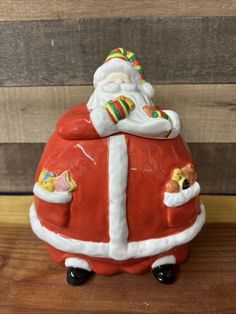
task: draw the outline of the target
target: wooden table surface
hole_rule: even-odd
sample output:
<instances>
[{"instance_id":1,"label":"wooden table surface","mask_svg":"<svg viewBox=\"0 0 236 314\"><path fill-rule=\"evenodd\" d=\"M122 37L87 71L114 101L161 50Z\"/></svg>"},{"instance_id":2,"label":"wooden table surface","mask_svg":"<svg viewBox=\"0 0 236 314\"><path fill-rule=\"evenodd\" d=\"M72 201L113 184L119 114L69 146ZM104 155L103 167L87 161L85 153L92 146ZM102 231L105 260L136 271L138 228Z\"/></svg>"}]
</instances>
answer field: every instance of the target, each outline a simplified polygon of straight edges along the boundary
<instances>
[{"instance_id":1,"label":"wooden table surface","mask_svg":"<svg viewBox=\"0 0 236 314\"><path fill-rule=\"evenodd\" d=\"M30 229L28 218L28 209L32 200L32 196L0 196L0 314L11 313L53 313L58 314L63 313L155 313L159 314L178 313L202 313L206 314L215 313L236 313L236 197L226 196L202 196L207 209L207 223L197 238L193 241L189 258L187 262L181 265L179 275L175 284L171 286L163 286L155 280L151 273L140 275L121 274L113 276L94 276L86 285L79 287L72 287L67 285L65 279L65 269L53 263L50 259L44 243L37 239Z\"/></svg>"}]
</instances>

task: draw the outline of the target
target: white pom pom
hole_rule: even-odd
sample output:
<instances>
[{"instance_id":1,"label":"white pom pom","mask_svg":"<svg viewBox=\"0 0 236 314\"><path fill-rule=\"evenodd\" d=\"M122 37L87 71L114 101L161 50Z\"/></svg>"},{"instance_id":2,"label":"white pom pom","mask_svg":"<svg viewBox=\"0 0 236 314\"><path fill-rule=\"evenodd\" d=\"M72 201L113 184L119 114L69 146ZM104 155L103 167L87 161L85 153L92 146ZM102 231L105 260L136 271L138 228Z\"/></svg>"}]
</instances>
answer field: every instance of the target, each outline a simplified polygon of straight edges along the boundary
<instances>
[{"instance_id":1,"label":"white pom pom","mask_svg":"<svg viewBox=\"0 0 236 314\"><path fill-rule=\"evenodd\" d=\"M139 89L149 98L152 98L154 94L155 91L153 87L150 83L146 82L143 83L139 85Z\"/></svg>"}]
</instances>

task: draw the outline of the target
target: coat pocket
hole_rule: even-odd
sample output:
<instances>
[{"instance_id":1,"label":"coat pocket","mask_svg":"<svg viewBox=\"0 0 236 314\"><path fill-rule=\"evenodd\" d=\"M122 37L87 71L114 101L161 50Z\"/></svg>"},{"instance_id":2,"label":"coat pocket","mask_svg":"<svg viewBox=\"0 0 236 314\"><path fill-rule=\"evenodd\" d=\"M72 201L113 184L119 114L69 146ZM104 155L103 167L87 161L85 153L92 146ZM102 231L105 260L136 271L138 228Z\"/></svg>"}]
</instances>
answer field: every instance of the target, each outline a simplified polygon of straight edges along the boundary
<instances>
[{"instance_id":1,"label":"coat pocket","mask_svg":"<svg viewBox=\"0 0 236 314\"><path fill-rule=\"evenodd\" d=\"M48 223L57 227L66 227L68 224L70 217L70 203L63 204L49 203L36 197L35 198L35 204L39 218L44 222Z\"/></svg>"},{"instance_id":2,"label":"coat pocket","mask_svg":"<svg viewBox=\"0 0 236 314\"><path fill-rule=\"evenodd\" d=\"M167 212L167 221L169 226L171 227L175 227L187 224L192 222L196 217L196 216L200 214L200 196L196 196L185 204L180 206L174 207L168 207L166 208Z\"/></svg>"}]
</instances>

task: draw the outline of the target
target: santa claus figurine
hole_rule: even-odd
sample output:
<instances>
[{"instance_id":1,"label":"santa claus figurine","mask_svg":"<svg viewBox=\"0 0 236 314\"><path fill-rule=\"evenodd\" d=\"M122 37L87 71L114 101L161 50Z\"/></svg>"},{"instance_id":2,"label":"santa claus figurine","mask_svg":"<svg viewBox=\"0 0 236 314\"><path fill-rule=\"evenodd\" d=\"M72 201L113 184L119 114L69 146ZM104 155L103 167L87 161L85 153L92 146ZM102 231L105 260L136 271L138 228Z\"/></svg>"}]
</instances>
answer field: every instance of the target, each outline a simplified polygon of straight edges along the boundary
<instances>
[{"instance_id":1,"label":"santa claus figurine","mask_svg":"<svg viewBox=\"0 0 236 314\"><path fill-rule=\"evenodd\" d=\"M181 125L178 114L171 110L166 110L151 101L154 91L152 85L145 80L144 72L139 60L134 53L122 48L118 48L111 51L105 61L94 73L94 91L86 104L77 105L64 113L57 123L55 131L46 146L37 170L34 187L34 202L30 209L30 219L33 231L37 236L48 244L49 251L54 261L63 264L67 267L67 282L72 285L80 285L87 281L93 273L108 275L120 272L127 272L135 274L152 271L157 280L165 284L173 283L175 279L175 265L184 261L188 252L188 243L196 236L203 226L205 218L205 210L199 199L200 188L190 152L180 135Z\"/></svg>"}]
</instances>

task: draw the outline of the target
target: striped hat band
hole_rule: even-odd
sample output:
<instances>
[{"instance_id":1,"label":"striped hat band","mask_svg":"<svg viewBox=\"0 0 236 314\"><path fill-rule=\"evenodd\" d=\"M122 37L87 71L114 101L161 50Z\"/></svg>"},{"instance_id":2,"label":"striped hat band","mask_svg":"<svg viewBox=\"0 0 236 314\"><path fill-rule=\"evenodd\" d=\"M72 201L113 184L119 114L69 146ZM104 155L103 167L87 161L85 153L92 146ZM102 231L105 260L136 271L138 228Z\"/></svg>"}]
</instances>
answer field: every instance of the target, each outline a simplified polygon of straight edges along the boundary
<instances>
[{"instance_id":1,"label":"striped hat band","mask_svg":"<svg viewBox=\"0 0 236 314\"><path fill-rule=\"evenodd\" d=\"M131 63L134 68L138 71L143 81L145 78L144 72L138 57L137 58L136 54L130 51L123 48L115 48L110 52L105 61L106 62L114 58L118 58Z\"/></svg>"}]
</instances>

